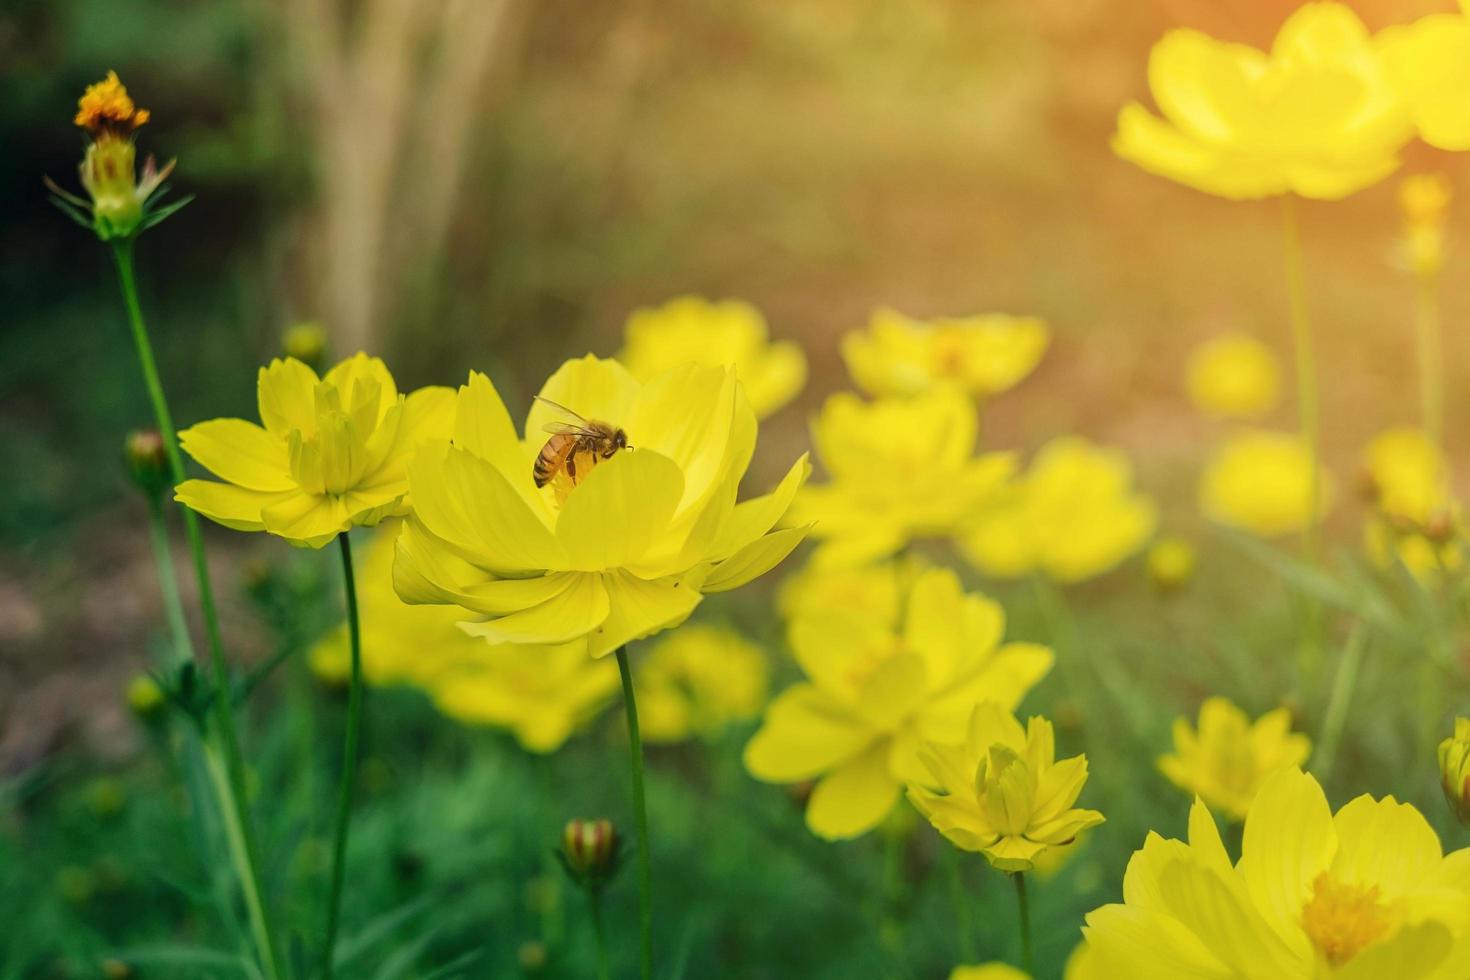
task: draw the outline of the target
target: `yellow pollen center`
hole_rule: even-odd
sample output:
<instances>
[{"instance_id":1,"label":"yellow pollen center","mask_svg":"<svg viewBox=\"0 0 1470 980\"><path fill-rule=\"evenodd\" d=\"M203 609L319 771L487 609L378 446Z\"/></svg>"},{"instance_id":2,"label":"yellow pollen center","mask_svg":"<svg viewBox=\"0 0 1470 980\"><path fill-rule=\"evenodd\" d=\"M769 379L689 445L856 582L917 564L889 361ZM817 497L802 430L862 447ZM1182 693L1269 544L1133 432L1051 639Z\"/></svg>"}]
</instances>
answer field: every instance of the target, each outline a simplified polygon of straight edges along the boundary
<instances>
[{"instance_id":1,"label":"yellow pollen center","mask_svg":"<svg viewBox=\"0 0 1470 980\"><path fill-rule=\"evenodd\" d=\"M1340 966L1386 935L1392 925L1388 911L1381 901L1378 887L1344 884L1337 882L1324 872L1313 881L1313 895L1302 909L1302 925L1309 938L1332 966Z\"/></svg>"},{"instance_id":2,"label":"yellow pollen center","mask_svg":"<svg viewBox=\"0 0 1470 980\"><path fill-rule=\"evenodd\" d=\"M78 111L74 119L75 124L90 131L94 136L104 132L129 133L148 122L150 115L149 110L137 108L115 71L110 71L105 79L88 87L78 103Z\"/></svg>"}]
</instances>

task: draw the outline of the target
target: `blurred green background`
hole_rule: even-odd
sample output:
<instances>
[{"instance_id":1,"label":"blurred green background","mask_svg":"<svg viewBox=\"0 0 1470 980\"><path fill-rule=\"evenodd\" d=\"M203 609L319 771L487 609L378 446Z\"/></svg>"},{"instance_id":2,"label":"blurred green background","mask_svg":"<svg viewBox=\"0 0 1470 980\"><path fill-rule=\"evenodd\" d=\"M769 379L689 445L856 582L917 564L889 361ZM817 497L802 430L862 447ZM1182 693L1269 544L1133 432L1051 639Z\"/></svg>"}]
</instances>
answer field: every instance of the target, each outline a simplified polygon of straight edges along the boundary
<instances>
[{"instance_id":1,"label":"blurred green background","mask_svg":"<svg viewBox=\"0 0 1470 980\"><path fill-rule=\"evenodd\" d=\"M1001 310L1045 316L1056 338L1041 372L986 414L986 444L1024 449L1074 430L1130 450L1170 529L1194 530L1192 482L1211 429L1185 409L1180 368L1191 345L1224 329L1247 329L1286 353L1277 217L1270 205L1229 205L1146 176L1107 152L1117 106L1144 94L1147 45L1172 25L1263 44L1291 4L1170 0L1119 6L1096 0L938 0L576 3L571 0L6 0L0 18L0 465L8 476L0 529L0 977L98 976L109 950L169 942L226 947L204 873L182 858L176 780L153 757L119 694L163 636L142 511L119 465L122 433L150 419L104 250L48 206L40 176L72 186L84 142L69 120L82 88L113 67L152 116L139 150L179 161L173 185L198 199L141 241L138 266L161 365L179 423L252 412L254 376L292 322L320 320L340 355L361 348L386 357L403 386L458 383L470 367L489 370L514 404L567 356L614 351L628 311L684 292L749 299L809 354L813 376L802 399L765 425L752 480L762 484L807 443L806 416L844 382L835 342L883 304L920 316ZM375 696L348 926L373 964L350 976L422 976L474 954L459 976L517 976L524 942L545 943L551 976L576 976L588 940L544 856L570 809L624 807L618 731L600 729L549 762L519 755L500 737L453 728L409 694ZM862 897L885 888L881 840L830 848L809 838L782 794L742 776L737 732L727 742L654 755L660 906L685 913L659 929L670 968L682 949L689 977L871 976L874 949L891 951ZM1110 814L1089 858L1040 893L1043 962L1055 966L1076 938L1068 917L1111 895L1142 827L1185 805L1148 767L1173 715L1221 687L1262 709L1279 689L1268 651L1291 640L1289 601L1261 593L1248 564L1222 554L1208 583L1160 615L1133 566L1074 595L1080 641L1162 692L1155 716L1125 719L1098 708L1091 722L1135 731L1112 750L1131 776L1094 759L1096 805ZM1343 203L1303 207L1310 291L1321 339L1329 457L1345 465L1376 428L1413 419L1410 285L1389 260L1398 214L1390 182ZM250 742L279 886L309 919L323 843L319 799L335 749L339 707L323 692L267 688ZM336 618L335 580L315 557L211 526L231 650L245 663L309 641ZM905 857L903 945L915 976L940 976L957 959L942 887L929 872L945 855L927 838ZM1468 284L1453 258L1444 296L1449 364L1465 364ZM780 631L761 590L728 601L725 611L776 650ZM1049 637L1030 593L1001 589L1021 636ZM165 950L140 976L232 975ZM1357 3L1373 26L1449 4ZM1008 953L1009 898L982 925L988 951ZM1350 751L1392 759L1408 735L1386 727ZM1416 148L1407 169L1443 169L1463 188L1466 164ZM1470 412L1452 383L1447 434L1453 457ZM1342 765L1334 801L1369 788ZM622 884L614 924L631 925L632 888ZM1351 542L1358 526L1340 507L1335 533Z\"/></svg>"}]
</instances>

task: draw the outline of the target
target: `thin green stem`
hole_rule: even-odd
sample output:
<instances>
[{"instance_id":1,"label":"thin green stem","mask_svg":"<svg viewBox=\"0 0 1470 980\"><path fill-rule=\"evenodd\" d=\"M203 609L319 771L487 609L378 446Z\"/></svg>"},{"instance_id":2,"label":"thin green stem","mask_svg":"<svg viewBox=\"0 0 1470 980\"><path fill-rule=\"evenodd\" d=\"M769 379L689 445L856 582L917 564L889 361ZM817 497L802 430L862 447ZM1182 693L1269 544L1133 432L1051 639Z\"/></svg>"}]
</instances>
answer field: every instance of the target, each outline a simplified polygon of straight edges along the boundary
<instances>
[{"instance_id":1,"label":"thin green stem","mask_svg":"<svg viewBox=\"0 0 1470 980\"><path fill-rule=\"evenodd\" d=\"M172 656L166 659L166 666L176 666L192 661L195 655L180 597L176 570L169 541L167 525L161 496L149 495L147 503L149 518L149 536L157 572L164 611L172 639Z\"/></svg>"},{"instance_id":2,"label":"thin green stem","mask_svg":"<svg viewBox=\"0 0 1470 980\"><path fill-rule=\"evenodd\" d=\"M1031 931L1030 910L1024 873L1015 872L1010 875L1013 880L1016 891L1019 917L1018 924L1021 944L1022 968L1027 975L1034 975L1033 953Z\"/></svg>"},{"instance_id":3,"label":"thin green stem","mask_svg":"<svg viewBox=\"0 0 1470 980\"><path fill-rule=\"evenodd\" d=\"M950 877L950 896L955 915L961 957L963 963L977 963L979 954L976 939L973 933L973 920L969 895L963 879L963 868L961 852L952 847L944 847L948 857Z\"/></svg>"},{"instance_id":4,"label":"thin green stem","mask_svg":"<svg viewBox=\"0 0 1470 980\"><path fill-rule=\"evenodd\" d=\"M601 898L601 889L596 887L587 887L585 890L589 899L590 914L596 941L599 980L610 980L610 970L605 926Z\"/></svg>"},{"instance_id":5,"label":"thin green stem","mask_svg":"<svg viewBox=\"0 0 1470 980\"><path fill-rule=\"evenodd\" d=\"M330 980L333 974L335 945L339 922L341 896L345 874L345 857L349 833L351 809L355 781L363 695L360 625L351 548L348 532L344 531L337 536L340 547L349 626L351 665L347 722L344 745L343 766L335 823L332 872L323 945L322 979Z\"/></svg>"},{"instance_id":6,"label":"thin green stem","mask_svg":"<svg viewBox=\"0 0 1470 980\"><path fill-rule=\"evenodd\" d=\"M621 677L626 717L630 741L630 769L634 801L638 859L641 978L651 980L653 970L651 893L652 881L642 747L633 682L626 649L624 645L617 650L616 655Z\"/></svg>"},{"instance_id":7,"label":"thin green stem","mask_svg":"<svg viewBox=\"0 0 1470 980\"><path fill-rule=\"evenodd\" d=\"M1441 320L1436 275L1422 275L1417 278L1416 299L1416 341L1420 388L1422 426L1433 444L1442 451L1444 420L1444 381Z\"/></svg>"},{"instance_id":8,"label":"thin green stem","mask_svg":"<svg viewBox=\"0 0 1470 980\"><path fill-rule=\"evenodd\" d=\"M252 937L261 950L272 949L268 921L265 915L264 906L252 865L245 825L241 823L240 809L234 805L237 798L228 771L228 761L221 759L218 746L211 740L201 739L205 764L213 790L217 798L229 854L243 891ZM266 969L275 970L273 957ZM267 976L276 977L280 975L273 972Z\"/></svg>"},{"instance_id":9,"label":"thin green stem","mask_svg":"<svg viewBox=\"0 0 1470 980\"><path fill-rule=\"evenodd\" d=\"M1290 194L1282 198L1283 248L1291 329L1295 356L1300 436L1311 460L1308 483L1308 516L1302 528L1302 549L1304 560L1313 568L1320 567L1319 544L1319 517L1321 450L1318 381L1313 334L1306 294L1302 249L1294 201ZM1304 632L1300 666L1303 684L1307 684L1320 644L1322 606L1313 596L1304 598Z\"/></svg>"},{"instance_id":10,"label":"thin green stem","mask_svg":"<svg viewBox=\"0 0 1470 980\"><path fill-rule=\"evenodd\" d=\"M1361 623L1355 623L1340 658L1328 704L1325 712L1322 731L1312 768L1319 779L1325 780L1329 777L1334 764L1351 701L1356 688L1363 657L1367 646L1366 631Z\"/></svg>"},{"instance_id":11,"label":"thin green stem","mask_svg":"<svg viewBox=\"0 0 1470 980\"><path fill-rule=\"evenodd\" d=\"M241 857L237 864L262 967L267 980L277 980L281 976L271 924L263 906L258 847L248 809L244 763L237 738L232 693L200 526L196 515L187 508L182 508L183 521L192 557L214 677L216 725L215 730L223 751L226 780L220 794L227 824L234 822L240 835ZM176 485L186 478L176 433L157 368L137 294L130 239L114 240L112 249L134 344L159 431L163 438L172 478Z\"/></svg>"}]
</instances>

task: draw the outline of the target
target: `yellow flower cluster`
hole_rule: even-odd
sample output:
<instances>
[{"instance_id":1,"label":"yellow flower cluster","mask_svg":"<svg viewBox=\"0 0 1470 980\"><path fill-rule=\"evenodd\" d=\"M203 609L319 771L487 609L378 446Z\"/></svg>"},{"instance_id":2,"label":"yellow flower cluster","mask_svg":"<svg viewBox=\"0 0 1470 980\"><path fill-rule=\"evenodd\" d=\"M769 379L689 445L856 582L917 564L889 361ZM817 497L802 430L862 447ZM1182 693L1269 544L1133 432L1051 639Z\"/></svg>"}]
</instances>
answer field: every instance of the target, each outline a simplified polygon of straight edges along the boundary
<instances>
[{"instance_id":1,"label":"yellow flower cluster","mask_svg":"<svg viewBox=\"0 0 1470 980\"><path fill-rule=\"evenodd\" d=\"M104 132L128 134L146 124L150 118L150 111L136 106L115 71L109 71L104 79L87 87L78 102L78 110L73 120L75 125L86 130L95 137Z\"/></svg>"},{"instance_id":2,"label":"yellow flower cluster","mask_svg":"<svg viewBox=\"0 0 1470 980\"><path fill-rule=\"evenodd\" d=\"M1310 751L1310 742L1306 736L1290 732L1291 718L1287 709L1275 709L1252 723L1242 710L1227 699L1213 696L1201 704L1197 730L1184 718L1176 719L1173 730L1174 752L1159 758L1159 769L1174 784L1235 821L1244 820L1255 797L1265 779L1278 769L1303 765Z\"/></svg>"},{"instance_id":3,"label":"yellow flower cluster","mask_svg":"<svg viewBox=\"0 0 1470 980\"><path fill-rule=\"evenodd\" d=\"M1190 812L1188 843L1151 834L1130 860L1123 885L1123 902L1090 912L1084 932L1101 974L1112 978L1251 977L1294 980L1393 978L1397 980L1448 980L1470 974L1470 849L1445 855L1433 830L1416 808L1389 798L1358 797L1333 814L1317 780L1292 767L1268 777L1246 814L1241 857L1232 865L1210 812L1198 799Z\"/></svg>"},{"instance_id":4,"label":"yellow flower cluster","mask_svg":"<svg viewBox=\"0 0 1470 980\"><path fill-rule=\"evenodd\" d=\"M1420 429L1395 427L1376 436L1363 452L1364 489L1374 509L1364 529L1368 553L1380 567L1389 567L1397 561L1422 582L1437 581L1444 572L1460 569L1464 560L1460 529L1459 506L1452 496L1449 464L1440 450Z\"/></svg>"},{"instance_id":5,"label":"yellow flower cluster","mask_svg":"<svg viewBox=\"0 0 1470 980\"><path fill-rule=\"evenodd\" d=\"M363 673L368 682L378 686L403 685L423 689L445 715L466 724L508 729L529 752L553 752L602 710L620 685L614 662L588 658L585 647L574 643L553 646L511 645L491 646L459 629L460 612L440 607L407 605L398 598L392 585L394 550L399 521L380 530L360 563L356 579L363 626ZM310 666L324 681L347 683L350 651L345 623L312 647Z\"/></svg>"},{"instance_id":6,"label":"yellow flower cluster","mask_svg":"<svg viewBox=\"0 0 1470 980\"><path fill-rule=\"evenodd\" d=\"M1422 280L1432 281L1440 272L1444 261L1446 224L1451 195L1449 179L1442 174L1418 174L1406 178L1400 183L1399 198L1404 220L1403 248L1405 261L1410 270Z\"/></svg>"},{"instance_id":7,"label":"yellow flower cluster","mask_svg":"<svg viewBox=\"0 0 1470 980\"><path fill-rule=\"evenodd\" d=\"M982 595L965 593L953 571L933 568L918 575L903 600L901 616L889 617L882 610L829 606L802 613L789 626L790 645L807 679L779 694L766 709L762 726L745 749L745 766L757 779L780 784L817 779L806 812L808 827L819 836L834 839L858 836L876 827L896 804L904 783L928 784L931 777L920 758L924 742L962 742L975 704L986 700L1009 712L1051 667L1054 658L1048 649L1029 643L1003 643L1006 616L998 604Z\"/></svg>"},{"instance_id":8,"label":"yellow flower cluster","mask_svg":"<svg viewBox=\"0 0 1470 980\"><path fill-rule=\"evenodd\" d=\"M1132 488L1132 465L1120 451L1095 446L1080 437L1061 437L1044 445L1027 471L974 513L959 537L960 550L977 568L994 577L1015 578L1039 571L1062 583L1078 582L1106 572L1143 547L1157 526L1156 504Z\"/></svg>"}]
</instances>

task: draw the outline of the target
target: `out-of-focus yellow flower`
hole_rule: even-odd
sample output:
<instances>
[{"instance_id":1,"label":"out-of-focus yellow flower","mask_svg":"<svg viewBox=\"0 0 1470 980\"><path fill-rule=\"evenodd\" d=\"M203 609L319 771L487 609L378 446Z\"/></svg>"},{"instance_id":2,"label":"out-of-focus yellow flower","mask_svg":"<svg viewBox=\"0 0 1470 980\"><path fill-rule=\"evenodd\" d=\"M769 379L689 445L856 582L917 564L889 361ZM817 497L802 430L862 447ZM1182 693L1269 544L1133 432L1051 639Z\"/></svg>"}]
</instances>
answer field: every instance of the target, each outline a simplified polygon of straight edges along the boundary
<instances>
[{"instance_id":1,"label":"out-of-focus yellow flower","mask_svg":"<svg viewBox=\"0 0 1470 980\"><path fill-rule=\"evenodd\" d=\"M336 365L322 379L306 364L290 358L275 360L258 375L259 413L264 427L239 418L204 421L180 433L180 447L225 482L189 480L176 487L176 499L214 521L237 530L268 531L297 546L319 548L353 526L372 526L388 516L400 516L408 511L408 463L420 444L447 441L454 414L454 391L445 387L427 387L404 396L381 360L360 353Z\"/></svg>"},{"instance_id":2,"label":"out-of-focus yellow flower","mask_svg":"<svg viewBox=\"0 0 1470 980\"><path fill-rule=\"evenodd\" d=\"M1150 547L1147 557L1147 563L1150 579L1158 590L1168 592L1180 589L1189 582L1193 575L1197 564L1197 551L1189 540L1178 537L1166 537L1158 540Z\"/></svg>"},{"instance_id":3,"label":"out-of-focus yellow flower","mask_svg":"<svg viewBox=\"0 0 1470 980\"><path fill-rule=\"evenodd\" d=\"M874 564L824 568L809 564L783 581L777 596L777 606L782 617L789 620L824 611L858 613L892 621L899 620L903 599L911 588L914 580L927 566L918 556L907 555Z\"/></svg>"},{"instance_id":4,"label":"out-of-focus yellow flower","mask_svg":"<svg viewBox=\"0 0 1470 980\"><path fill-rule=\"evenodd\" d=\"M1049 346L1050 332L1042 319L1001 314L986 314L921 321L887 308L875 311L866 330L849 332L842 340L842 353L855 384L872 396L917 395L942 385L953 385L974 396L989 397L1011 389L1033 371Z\"/></svg>"},{"instance_id":5,"label":"out-of-focus yellow flower","mask_svg":"<svg viewBox=\"0 0 1470 980\"><path fill-rule=\"evenodd\" d=\"M1424 141L1441 149L1456 151L1470 149L1470 108L1461 94L1470 89L1470 19L1460 14L1436 13L1421 18L1409 24L1392 26L1381 31L1376 40L1391 79L1395 82ZM1470 3L1461 0L1462 13L1470 16Z\"/></svg>"},{"instance_id":6,"label":"out-of-focus yellow flower","mask_svg":"<svg viewBox=\"0 0 1470 980\"><path fill-rule=\"evenodd\" d=\"M1131 464L1120 451L1095 446L1079 437L1061 437L1043 445L1027 472L975 513L958 539L963 556L989 575L1010 579L1039 571L1062 583L1078 582L1106 572L1142 547L1157 526L1157 510L1152 500L1132 490Z\"/></svg>"},{"instance_id":7,"label":"out-of-focus yellow flower","mask_svg":"<svg viewBox=\"0 0 1470 980\"><path fill-rule=\"evenodd\" d=\"M711 366L732 365L758 418L766 418L791 401L801 390L807 378L807 360L799 345L791 341L769 341L767 323L758 308L737 299L712 302L699 296L681 296L658 307L635 309L626 322L624 347L616 357L639 381L648 381L666 371L690 362Z\"/></svg>"},{"instance_id":8,"label":"out-of-focus yellow flower","mask_svg":"<svg viewBox=\"0 0 1470 980\"><path fill-rule=\"evenodd\" d=\"M773 493L736 504L736 494L756 444L756 421L732 369L687 364L640 384L618 362L590 357L567 362L548 380L527 419L523 442L490 379L475 372L459 393L452 444L424 449L408 468L414 511L398 542L394 585L407 602L458 606L465 611L461 628L492 643L583 644L593 656L604 656L629 642L685 621L706 594L736 588L772 569L803 539L809 528L799 526L773 531L810 470L806 457L799 458ZM537 488L532 469L548 437L545 427L563 419L557 406L623 430L630 448L606 456L577 452L577 477Z\"/></svg>"},{"instance_id":9,"label":"out-of-focus yellow flower","mask_svg":"<svg viewBox=\"0 0 1470 980\"><path fill-rule=\"evenodd\" d=\"M918 754L929 771L928 778L908 783L907 794L914 806L956 847L982 853L995 868L1009 872L1032 871L1037 858L1049 848L1071 844L1081 832L1105 821L1102 813L1073 807L1087 779L1087 760L1081 755L1057 762L1052 724L1042 717L1032 717L1024 730L1009 711L993 703L980 703L974 708L965 740L957 744L927 741Z\"/></svg>"},{"instance_id":10,"label":"out-of-focus yellow flower","mask_svg":"<svg viewBox=\"0 0 1470 980\"><path fill-rule=\"evenodd\" d=\"M957 531L964 519L998 491L1015 469L1013 453L975 453L979 420L974 403L955 389L943 388L912 398L884 398L869 402L847 392L829 397L813 427L813 440L831 481L804 488L793 505L791 521L816 522L812 534L824 542L812 559L819 568L859 564L887 557L917 538L948 537Z\"/></svg>"},{"instance_id":11,"label":"out-of-focus yellow flower","mask_svg":"<svg viewBox=\"0 0 1470 980\"><path fill-rule=\"evenodd\" d=\"M1293 435L1262 430L1245 430L1231 437L1217 449L1202 475L1199 490L1200 509L1214 521L1268 538L1300 530L1311 520L1319 520L1329 511L1333 490L1327 473L1320 471L1316 507L1311 506L1313 456L1299 438Z\"/></svg>"},{"instance_id":12,"label":"out-of-focus yellow flower","mask_svg":"<svg viewBox=\"0 0 1470 980\"><path fill-rule=\"evenodd\" d=\"M1470 944L1465 941L1470 918L1470 850L1445 855L1433 830L1414 806L1360 796L1333 814L1316 779L1293 768L1273 774L1260 790L1245 822L1241 859L1232 867L1212 815L1198 799L1190 812L1188 844L1151 834L1130 860L1123 886L1124 901L1090 912L1084 932L1101 976L1136 978L1270 978L1274 980L1387 980L1445 980L1470 975Z\"/></svg>"},{"instance_id":13,"label":"out-of-focus yellow flower","mask_svg":"<svg viewBox=\"0 0 1470 980\"><path fill-rule=\"evenodd\" d=\"M105 79L89 86L79 100L74 123L87 131L90 139L79 173L90 202L71 194L48 182L59 206L81 224L91 228L103 241L125 238L167 216L162 212L150 213L149 203L174 166L172 161L160 171L151 156L145 160L142 180L136 180L134 133L151 118L148 110L137 107L114 71L109 71Z\"/></svg>"},{"instance_id":14,"label":"out-of-focus yellow flower","mask_svg":"<svg viewBox=\"0 0 1470 980\"><path fill-rule=\"evenodd\" d=\"M1365 526L1365 543L1369 556L1381 567L1387 568L1397 559L1421 582L1434 583L1446 571L1455 571L1463 565L1463 550L1459 532L1459 508L1452 495L1449 467L1444 455L1422 430L1406 427L1387 430L1376 437L1363 452L1364 487L1376 510Z\"/></svg>"},{"instance_id":15,"label":"out-of-focus yellow flower","mask_svg":"<svg viewBox=\"0 0 1470 980\"><path fill-rule=\"evenodd\" d=\"M1456 718L1453 736L1442 741L1437 749L1441 775L1441 785L1447 802L1457 819L1463 824L1470 824L1470 718Z\"/></svg>"},{"instance_id":16,"label":"out-of-focus yellow flower","mask_svg":"<svg viewBox=\"0 0 1470 980\"><path fill-rule=\"evenodd\" d=\"M1221 42L1195 30L1171 30L1152 48L1148 69L1149 86L1163 119L1134 102L1120 112L1113 151L1150 172L1212 194L1232 199L1253 199L1293 192L1307 198L1338 199L1378 182L1398 168L1398 152L1412 135L1412 123L1376 54L1368 30L1347 5L1313 1L1296 10L1282 26L1269 53L1243 45Z\"/></svg>"},{"instance_id":17,"label":"out-of-focus yellow flower","mask_svg":"<svg viewBox=\"0 0 1470 980\"><path fill-rule=\"evenodd\" d=\"M763 650L731 629L704 624L690 624L673 631L657 641L642 659L636 682L641 734L649 742L677 742L696 736L713 735L729 725L758 716L768 695L770 665Z\"/></svg>"},{"instance_id":18,"label":"out-of-focus yellow flower","mask_svg":"<svg viewBox=\"0 0 1470 980\"><path fill-rule=\"evenodd\" d=\"M1211 697L1201 704L1197 732L1186 718L1176 718L1173 728L1174 752L1157 760L1161 772L1179 788L1202 799L1209 806L1236 821L1244 820L1251 804L1265 779L1277 769L1302 766L1310 751L1310 740L1304 735L1291 732L1291 716L1286 708L1271 710L1252 723L1241 709L1224 697Z\"/></svg>"},{"instance_id":19,"label":"out-of-focus yellow flower","mask_svg":"<svg viewBox=\"0 0 1470 980\"><path fill-rule=\"evenodd\" d=\"M1403 248L1405 261L1410 270L1421 279L1431 280L1439 274L1444 263L1446 219L1451 198L1451 186L1446 175L1435 173L1410 175L1400 183L1399 198L1404 218ZM1465 53L1470 57L1470 44Z\"/></svg>"},{"instance_id":20,"label":"out-of-focus yellow flower","mask_svg":"<svg viewBox=\"0 0 1470 980\"><path fill-rule=\"evenodd\" d=\"M1449 466L1443 454L1422 430L1410 426L1385 430L1374 438L1364 450L1362 458L1369 494L1377 510L1387 517L1418 526L1427 525L1451 506Z\"/></svg>"},{"instance_id":21,"label":"out-of-focus yellow flower","mask_svg":"<svg viewBox=\"0 0 1470 980\"><path fill-rule=\"evenodd\" d=\"M302 322L293 325L286 330L282 338L282 349L287 356L302 362L316 370L322 370L327 348L327 337L325 329L317 322Z\"/></svg>"},{"instance_id":22,"label":"out-of-focus yellow flower","mask_svg":"<svg viewBox=\"0 0 1470 980\"><path fill-rule=\"evenodd\" d=\"M754 777L770 783L793 783L817 779L805 813L811 831L827 839L852 838L875 828L892 809L904 782L927 782L932 779L918 757L922 741L962 741L973 705L984 699L1010 711L1053 664L1052 651L1030 643L1003 643L1005 617L1000 605L981 595L964 593L957 577L948 569L932 569L919 576L906 599L902 621L851 610L822 610L795 620L790 627L790 644L808 680L786 689L767 707L762 726L745 749L745 765Z\"/></svg>"},{"instance_id":23,"label":"out-of-focus yellow flower","mask_svg":"<svg viewBox=\"0 0 1470 980\"><path fill-rule=\"evenodd\" d=\"M1277 359L1269 347L1249 335L1232 333L1216 337L1195 348L1188 359L1187 384L1191 400L1200 411L1211 417L1225 419L1258 419L1273 410L1278 403L1280 370Z\"/></svg>"},{"instance_id":24,"label":"out-of-focus yellow flower","mask_svg":"<svg viewBox=\"0 0 1470 980\"><path fill-rule=\"evenodd\" d=\"M375 686L404 685L424 689L444 715L465 723L508 729L529 752L553 752L603 709L620 684L615 663L590 659L583 644L490 646L462 631L456 623L464 617L458 609L433 606L410 606L400 600L392 587L394 545L398 525L380 529L359 563L357 583L363 633L362 664L365 678ZM325 680L345 684L349 675L351 651L345 622L313 647L308 658L314 672Z\"/></svg>"},{"instance_id":25,"label":"out-of-focus yellow flower","mask_svg":"<svg viewBox=\"0 0 1470 980\"><path fill-rule=\"evenodd\" d=\"M949 980L1031 980L1030 975L1012 966L998 962L979 965L956 966L949 976ZM1104 980L1103 975L1096 971L1093 957L1086 943L1079 943L1069 957L1064 968L1062 980Z\"/></svg>"}]
</instances>

